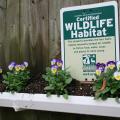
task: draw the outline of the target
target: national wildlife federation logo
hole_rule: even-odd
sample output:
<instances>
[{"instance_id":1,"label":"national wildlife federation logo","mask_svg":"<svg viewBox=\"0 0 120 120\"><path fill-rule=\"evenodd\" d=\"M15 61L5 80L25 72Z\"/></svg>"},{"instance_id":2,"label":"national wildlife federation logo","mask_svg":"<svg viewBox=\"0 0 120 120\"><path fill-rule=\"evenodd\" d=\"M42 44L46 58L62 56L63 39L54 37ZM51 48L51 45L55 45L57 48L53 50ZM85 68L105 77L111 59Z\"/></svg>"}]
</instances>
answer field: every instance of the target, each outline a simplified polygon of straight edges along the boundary
<instances>
[{"instance_id":1,"label":"national wildlife federation logo","mask_svg":"<svg viewBox=\"0 0 120 120\"><path fill-rule=\"evenodd\" d=\"M85 54L82 56L83 68L83 72L95 72L96 68L96 54Z\"/></svg>"}]
</instances>

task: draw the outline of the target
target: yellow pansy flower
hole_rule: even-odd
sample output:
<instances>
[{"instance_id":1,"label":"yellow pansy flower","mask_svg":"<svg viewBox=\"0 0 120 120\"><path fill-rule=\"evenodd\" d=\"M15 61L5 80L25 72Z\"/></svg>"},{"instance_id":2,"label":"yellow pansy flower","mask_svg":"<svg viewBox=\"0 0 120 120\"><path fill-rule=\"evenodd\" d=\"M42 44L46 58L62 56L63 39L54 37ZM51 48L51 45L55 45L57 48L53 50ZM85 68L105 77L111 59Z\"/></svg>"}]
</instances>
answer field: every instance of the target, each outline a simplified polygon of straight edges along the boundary
<instances>
[{"instance_id":1,"label":"yellow pansy flower","mask_svg":"<svg viewBox=\"0 0 120 120\"><path fill-rule=\"evenodd\" d=\"M54 74L56 74L58 69L58 66L54 65L56 66L52 66L51 68L51 72Z\"/></svg>"},{"instance_id":2,"label":"yellow pansy flower","mask_svg":"<svg viewBox=\"0 0 120 120\"><path fill-rule=\"evenodd\" d=\"M17 72L21 70L21 66L20 65L16 65L15 68L15 69Z\"/></svg>"},{"instance_id":3,"label":"yellow pansy flower","mask_svg":"<svg viewBox=\"0 0 120 120\"><path fill-rule=\"evenodd\" d=\"M114 78L117 80L120 80L120 72L117 72L117 70L114 74Z\"/></svg>"},{"instance_id":4,"label":"yellow pansy flower","mask_svg":"<svg viewBox=\"0 0 120 120\"><path fill-rule=\"evenodd\" d=\"M101 70L97 69L96 71L96 75L100 76L101 72Z\"/></svg>"},{"instance_id":5,"label":"yellow pansy flower","mask_svg":"<svg viewBox=\"0 0 120 120\"><path fill-rule=\"evenodd\" d=\"M24 71L26 67L24 65L20 65L20 69L23 71Z\"/></svg>"}]
</instances>

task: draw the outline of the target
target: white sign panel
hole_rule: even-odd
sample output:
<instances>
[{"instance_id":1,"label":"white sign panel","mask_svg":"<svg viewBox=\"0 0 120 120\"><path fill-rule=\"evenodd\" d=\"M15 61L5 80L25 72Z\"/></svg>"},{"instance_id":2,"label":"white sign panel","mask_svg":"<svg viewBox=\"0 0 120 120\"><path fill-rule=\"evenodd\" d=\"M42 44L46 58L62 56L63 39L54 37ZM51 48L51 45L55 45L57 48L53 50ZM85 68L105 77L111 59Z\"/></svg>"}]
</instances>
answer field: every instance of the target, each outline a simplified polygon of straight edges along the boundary
<instances>
[{"instance_id":1,"label":"white sign panel","mask_svg":"<svg viewBox=\"0 0 120 120\"><path fill-rule=\"evenodd\" d=\"M97 62L101 62L105 63L110 60L116 61L119 60L119 48L118 27L118 13L117 2L113 1L109 1L111 2L107 2L94 4L82 6L70 7L66 8L62 8L60 12L61 22L61 40L62 58L64 62L64 68L69 68L70 74L71 72L72 77L78 80L83 81L86 79L90 80L94 79L94 75L96 68L96 64Z\"/></svg>"}]
</instances>

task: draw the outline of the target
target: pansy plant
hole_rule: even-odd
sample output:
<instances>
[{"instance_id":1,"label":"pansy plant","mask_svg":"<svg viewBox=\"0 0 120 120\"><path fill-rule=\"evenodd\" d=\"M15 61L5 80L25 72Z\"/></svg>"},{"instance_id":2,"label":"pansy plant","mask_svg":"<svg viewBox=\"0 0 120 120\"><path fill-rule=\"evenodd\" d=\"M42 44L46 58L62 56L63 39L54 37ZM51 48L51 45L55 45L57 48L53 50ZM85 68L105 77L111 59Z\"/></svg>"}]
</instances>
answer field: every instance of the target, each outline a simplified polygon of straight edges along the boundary
<instances>
[{"instance_id":1,"label":"pansy plant","mask_svg":"<svg viewBox=\"0 0 120 120\"><path fill-rule=\"evenodd\" d=\"M66 86L67 88L67 85L71 83L72 79L70 74L66 70L62 70L63 61L60 59L52 59L51 62L51 66L46 69L46 74L43 75L43 77L47 82L48 83L46 87L44 88L47 92L47 96L50 96L52 94L57 94L58 96L63 95L64 98L67 99L68 99L68 92Z\"/></svg>"},{"instance_id":2,"label":"pansy plant","mask_svg":"<svg viewBox=\"0 0 120 120\"><path fill-rule=\"evenodd\" d=\"M28 69L28 62L24 61L26 62L24 62L21 64L16 64L15 62L11 62L8 66L8 70L10 70L5 74L3 76L3 82L6 86L6 90L9 91L16 92L14 91L19 92L25 89L23 88L25 87L27 83L30 78L30 73Z\"/></svg>"},{"instance_id":3,"label":"pansy plant","mask_svg":"<svg viewBox=\"0 0 120 120\"><path fill-rule=\"evenodd\" d=\"M119 98L120 94L120 61L117 62L113 61L108 61L106 64L102 63L97 63L96 67L96 71L95 75L97 80L95 82L94 87L95 93L95 97L96 99L100 98L103 99L107 99L108 97L112 97Z\"/></svg>"}]
</instances>

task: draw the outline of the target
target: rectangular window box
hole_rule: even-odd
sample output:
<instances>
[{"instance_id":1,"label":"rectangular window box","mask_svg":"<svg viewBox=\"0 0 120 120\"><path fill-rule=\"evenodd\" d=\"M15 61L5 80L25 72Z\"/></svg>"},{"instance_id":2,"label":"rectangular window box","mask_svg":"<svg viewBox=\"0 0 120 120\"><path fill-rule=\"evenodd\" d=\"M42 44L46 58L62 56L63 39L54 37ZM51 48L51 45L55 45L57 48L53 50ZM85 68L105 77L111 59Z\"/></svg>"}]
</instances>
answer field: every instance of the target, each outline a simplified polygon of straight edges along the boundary
<instances>
[{"instance_id":1,"label":"rectangular window box","mask_svg":"<svg viewBox=\"0 0 120 120\"><path fill-rule=\"evenodd\" d=\"M9 107L14 108L15 111L18 111L27 109L36 110L53 111L70 113L83 114L95 115L106 116L116 117L120 117L120 107L119 103L116 102L114 98L110 98L105 101L99 100L94 100L94 98L93 97L81 96L69 96L69 99L67 100L65 100L62 96L58 97L55 95L50 96L52 97L46 97L46 94L36 94L18 93L14 93L2 92L4 93L0 93L0 106L3 107Z\"/></svg>"}]
</instances>

